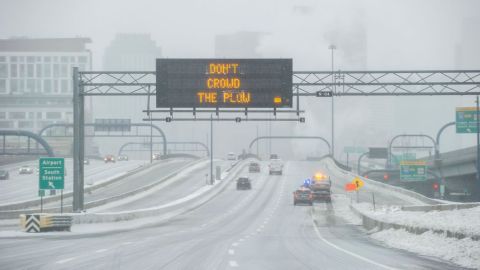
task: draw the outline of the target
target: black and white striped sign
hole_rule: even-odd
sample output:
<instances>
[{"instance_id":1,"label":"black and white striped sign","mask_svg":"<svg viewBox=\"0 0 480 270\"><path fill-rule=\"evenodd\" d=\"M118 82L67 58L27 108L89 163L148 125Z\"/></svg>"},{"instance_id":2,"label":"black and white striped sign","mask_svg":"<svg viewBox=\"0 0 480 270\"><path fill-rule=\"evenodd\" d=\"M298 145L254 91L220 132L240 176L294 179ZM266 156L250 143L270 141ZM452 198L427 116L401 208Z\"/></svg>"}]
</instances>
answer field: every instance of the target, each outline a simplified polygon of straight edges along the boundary
<instances>
[{"instance_id":1,"label":"black and white striped sign","mask_svg":"<svg viewBox=\"0 0 480 270\"><path fill-rule=\"evenodd\" d=\"M40 215L26 215L26 232L39 232L40 230Z\"/></svg>"}]
</instances>

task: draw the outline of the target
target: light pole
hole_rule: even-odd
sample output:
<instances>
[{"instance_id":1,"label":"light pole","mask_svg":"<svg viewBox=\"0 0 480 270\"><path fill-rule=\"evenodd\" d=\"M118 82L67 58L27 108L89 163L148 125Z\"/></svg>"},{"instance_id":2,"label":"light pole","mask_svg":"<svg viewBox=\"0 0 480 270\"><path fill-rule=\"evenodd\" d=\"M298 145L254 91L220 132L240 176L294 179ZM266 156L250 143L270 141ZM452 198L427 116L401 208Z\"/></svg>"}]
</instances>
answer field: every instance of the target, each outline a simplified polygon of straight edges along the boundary
<instances>
[{"instance_id":1,"label":"light pole","mask_svg":"<svg viewBox=\"0 0 480 270\"><path fill-rule=\"evenodd\" d=\"M334 111L334 99L335 87L334 68L334 50L336 50L336 46L332 44L328 47L331 51L331 71L332 85L331 114L331 131L332 151L332 158L334 158Z\"/></svg>"},{"instance_id":2,"label":"light pole","mask_svg":"<svg viewBox=\"0 0 480 270\"><path fill-rule=\"evenodd\" d=\"M479 105L479 97L477 94L476 99L476 123L477 133L476 131L477 139L477 150L476 167L477 171L476 176L476 182L477 182L476 186L479 187L480 185L480 124ZM480 195L477 195L477 200L480 201ZM478 188L477 191L478 193Z\"/></svg>"}]
</instances>

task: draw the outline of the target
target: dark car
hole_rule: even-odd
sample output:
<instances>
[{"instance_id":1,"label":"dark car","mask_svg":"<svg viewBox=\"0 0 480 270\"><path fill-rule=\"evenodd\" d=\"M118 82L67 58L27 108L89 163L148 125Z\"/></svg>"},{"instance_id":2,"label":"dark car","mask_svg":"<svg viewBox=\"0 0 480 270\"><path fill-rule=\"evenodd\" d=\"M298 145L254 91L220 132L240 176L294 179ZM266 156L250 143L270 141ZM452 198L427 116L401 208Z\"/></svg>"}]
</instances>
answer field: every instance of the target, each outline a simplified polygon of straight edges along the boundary
<instances>
[{"instance_id":1,"label":"dark car","mask_svg":"<svg viewBox=\"0 0 480 270\"><path fill-rule=\"evenodd\" d=\"M260 172L260 164L255 162L251 162L249 165L249 172Z\"/></svg>"},{"instance_id":2,"label":"dark car","mask_svg":"<svg viewBox=\"0 0 480 270\"><path fill-rule=\"evenodd\" d=\"M5 170L0 170L0 180L8 180L9 178L9 172Z\"/></svg>"},{"instance_id":3,"label":"dark car","mask_svg":"<svg viewBox=\"0 0 480 270\"><path fill-rule=\"evenodd\" d=\"M301 204L313 205L313 198L312 191L308 189L301 188L293 192L294 200L294 205Z\"/></svg>"},{"instance_id":4,"label":"dark car","mask_svg":"<svg viewBox=\"0 0 480 270\"><path fill-rule=\"evenodd\" d=\"M237 181L237 190L242 190L251 189L251 182L249 178L245 177L240 177Z\"/></svg>"},{"instance_id":5,"label":"dark car","mask_svg":"<svg viewBox=\"0 0 480 270\"><path fill-rule=\"evenodd\" d=\"M128 159L129 159L127 155L121 155L117 157L117 161L128 161Z\"/></svg>"}]
</instances>

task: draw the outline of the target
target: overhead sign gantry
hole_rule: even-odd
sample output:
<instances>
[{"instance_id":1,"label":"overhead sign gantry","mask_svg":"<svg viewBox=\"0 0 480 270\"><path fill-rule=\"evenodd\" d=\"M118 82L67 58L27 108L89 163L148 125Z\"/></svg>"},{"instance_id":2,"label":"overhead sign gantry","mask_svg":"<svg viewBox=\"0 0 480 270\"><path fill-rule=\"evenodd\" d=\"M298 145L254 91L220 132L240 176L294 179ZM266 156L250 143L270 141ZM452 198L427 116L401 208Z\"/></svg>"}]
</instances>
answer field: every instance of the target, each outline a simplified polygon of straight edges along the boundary
<instances>
[{"instance_id":1,"label":"overhead sign gantry","mask_svg":"<svg viewBox=\"0 0 480 270\"><path fill-rule=\"evenodd\" d=\"M292 108L292 59L157 59L156 66L156 108Z\"/></svg>"}]
</instances>

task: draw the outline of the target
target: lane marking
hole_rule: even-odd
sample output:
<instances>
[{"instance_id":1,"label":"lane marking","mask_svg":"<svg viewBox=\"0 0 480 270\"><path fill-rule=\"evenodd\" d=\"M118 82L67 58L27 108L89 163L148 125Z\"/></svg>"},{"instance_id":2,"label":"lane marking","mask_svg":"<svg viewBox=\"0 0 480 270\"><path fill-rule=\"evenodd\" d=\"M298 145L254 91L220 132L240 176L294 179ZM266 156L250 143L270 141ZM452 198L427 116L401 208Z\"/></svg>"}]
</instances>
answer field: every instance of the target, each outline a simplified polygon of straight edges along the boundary
<instances>
[{"instance_id":1,"label":"lane marking","mask_svg":"<svg viewBox=\"0 0 480 270\"><path fill-rule=\"evenodd\" d=\"M133 242L128 241L126 242L121 243L121 245L129 245L133 243Z\"/></svg>"},{"instance_id":2,"label":"lane marking","mask_svg":"<svg viewBox=\"0 0 480 270\"><path fill-rule=\"evenodd\" d=\"M234 246L238 246L238 244L239 243L235 242L231 245Z\"/></svg>"},{"instance_id":3,"label":"lane marking","mask_svg":"<svg viewBox=\"0 0 480 270\"><path fill-rule=\"evenodd\" d=\"M58 264L62 264L73 260L77 257L73 257L65 259L57 261L55 262Z\"/></svg>"},{"instance_id":4,"label":"lane marking","mask_svg":"<svg viewBox=\"0 0 480 270\"><path fill-rule=\"evenodd\" d=\"M101 253L109 250L107 249L99 249L94 252L99 253Z\"/></svg>"},{"instance_id":5,"label":"lane marking","mask_svg":"<svg viewBox=\"0 0 480 270\"><path fill-rule=\"evenodd\" d=\"M397 269L374 261L357 254L348 250L342 248L332 243L324 238L320 233L314 221L313 216L312 217L312 223L316 234L319 239L328 245L336 249L363 261L377 266L386 269L393 270L397 270Z\"/></svg>"},{"instance_id":6,"label":"lane marking","mask_svg":"<svg viewBox=\"0 0 480 270\"><path fill-rule=\"evenodd\" d=\"M237 262L235 261L229 261L230 268L231 267L238 267L239 266Z\"/></svg>"},{"instance_id":7,"label":"lane marking","mask_svg":"<svg viewBox=\"0 0 480 270\"><path fill-rule=\"evenodd\" d=\"M230 255L234 255L235 252L234 249L229 249L228 252Z\"/></svg>"}]
</instances>

